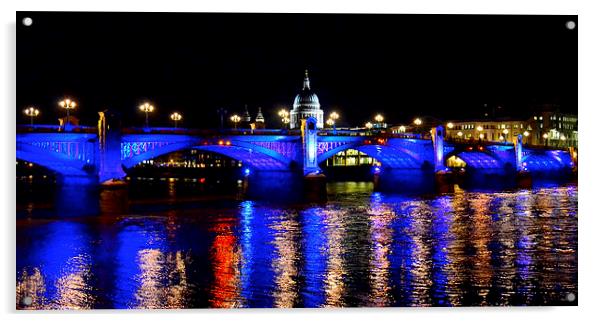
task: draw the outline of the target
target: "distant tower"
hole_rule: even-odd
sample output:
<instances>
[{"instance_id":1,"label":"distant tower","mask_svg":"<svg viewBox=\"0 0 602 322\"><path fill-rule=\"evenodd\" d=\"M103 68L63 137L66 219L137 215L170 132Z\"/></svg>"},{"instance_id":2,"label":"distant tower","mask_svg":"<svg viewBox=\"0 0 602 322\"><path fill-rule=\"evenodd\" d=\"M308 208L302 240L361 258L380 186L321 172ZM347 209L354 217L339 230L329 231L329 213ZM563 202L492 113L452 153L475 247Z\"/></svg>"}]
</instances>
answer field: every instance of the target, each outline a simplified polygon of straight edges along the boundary
<instances>
[{"instance_id":1,"label":"distant tower","mask_svg":"<svg viewBox=\"0 0 602 322\"><path fill-rule=\"evenodd\" d=\"M242 118L241 117L242 127L247 128L249 128L251 123L251 117L246 104L245 104L244 108L244 112Z\"/></svg>"},{"instance_id":2,"label":"distant tower","mask_svg":"<svg viewBox=\"0 0 602 322\"><path fill-rule=\"evenodd\" d=\"M258 112L257 116L255 120L255 128L260 129L266 128L265 127L265 120L261 110L261 107L258 107Z\"/></svg>"},{"instance_id":3,"label":"distant tower","mask_svg":"<svg viewBox=\"0 0 602 322\"><path fill-rule=\"evenodd\" d=\"M308 74L308 70L305 70L305 76L302 91L296 96L293 104L293 108L290 113L290 129L297 129L301 127L301 120L310 117L314 117L317 122L316 124L317 128L323 128L323 111L320 109L320 105L318 97L310 88L310 82Z\"/></svg>"}]
</instances>

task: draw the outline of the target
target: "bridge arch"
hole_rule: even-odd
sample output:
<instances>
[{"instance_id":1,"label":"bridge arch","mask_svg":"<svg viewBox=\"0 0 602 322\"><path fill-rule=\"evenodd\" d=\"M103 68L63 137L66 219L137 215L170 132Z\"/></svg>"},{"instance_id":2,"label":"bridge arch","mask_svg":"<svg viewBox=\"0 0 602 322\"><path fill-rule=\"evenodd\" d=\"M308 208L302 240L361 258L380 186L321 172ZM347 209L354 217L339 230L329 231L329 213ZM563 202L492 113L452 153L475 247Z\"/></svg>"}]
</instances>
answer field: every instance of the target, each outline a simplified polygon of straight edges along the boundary
<instances>
[{"instance_id":1,"label":"bridge arch","mask_svg":"<svg viewBox=\"0 0 602 322\"><path fill-rule=\"evenodd\" d=\"M446 163L450 158L455 156L465 162L468 168L479 169L501 169L513 166L509 162L504 160L499 157L492 151L488 149L484 148L476 148L471 151L464 149L456 149L450 152L445 155L444 159Z\"/></svg>"},{"instance_id":2,"label":"bridge arch","mask_svg":"<svg viewBox=\"0 0 602 322\"><path fill-rule=\"evenodd\" d=\"M143 161L151 159L174 152L189 149L195 149L223 155L242 162L252 168L260 170L288 170L294 166L294 161L289 159L275 151L251 143L235 140L222 140L223 144L205 144L205 142L198 140L186 141L168 144L159 146L144 152L122 160L123 167L127 169L131 168Z\"/></svg>"},{"instance_id":3,"label":"bridge arch","mask_svg":"<svg viewBox=\"0 0 602 322\"><path fill-rule=\"evenodd\" d=\"M572 161L569 153L565 151L550 151L532 152L527 154L523 157L522 161L526 168L530 171L535 171L558 170L567 169L572 167Z\"/></svg>"},{"instance_id":4,"label":"bridge arch","mask_svg":"<svg viewBox=\"0 0 602 322\"><path fill-rule=\"evenodd\" d=\"M41 166L53 172L62 177L72 176L73 177L88 177L93 175L92 171L94 167L92 160L83 160L75 159L66 154L53 152L41 148L33 145L21 143L17 143L16 150L16 158L28 162Z\"/></svg>"},{"instance_id":5,"label":"bridge arch","mask_svg":"<svg viewBox=\"0 0 602 322\"><path fill-rule=\"evenodd\" d=\"M324 152L318 156L318 164L322 163L337 154L337 153L351 149L357 150L377 160L386 168L421 168L426 160L422 160L417 153L411 151L403 148L386 145L382 145L366 144L362 142L350 143L341 145Z\"/></svg>"}]
</instances>

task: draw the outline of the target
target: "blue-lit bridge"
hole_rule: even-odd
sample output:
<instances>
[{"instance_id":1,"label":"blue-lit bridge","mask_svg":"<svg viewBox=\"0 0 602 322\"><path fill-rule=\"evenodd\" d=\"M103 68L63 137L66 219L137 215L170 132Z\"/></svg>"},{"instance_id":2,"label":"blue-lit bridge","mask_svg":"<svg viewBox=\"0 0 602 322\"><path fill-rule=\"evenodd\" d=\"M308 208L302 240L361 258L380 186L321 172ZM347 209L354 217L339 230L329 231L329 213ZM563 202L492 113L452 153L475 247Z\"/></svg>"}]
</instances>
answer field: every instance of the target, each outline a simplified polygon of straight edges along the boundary
<instances>
[{"instance_id":1,"label":"blue-lit bridge","mask_svg":"<svg viewBox=\"0 0 602 322\"><path fill-rule=\"evenodd\" d=\"M544 172L568 172L573 166L570 153L564 150L523 146L520 135L514 143L464 142L445 142L442 126L432 130L431 138L426 139L414 134L394 134L363 130L351 131L318 130L315 126L315 121L311 117L301 130L193 130L168 128L122 129L118 131L92 127L74 127L70 132L64 132L57 126L18 126L16 138L16 158L51 169L66 183L96 184L125 177L125 171L143 161L181 150L196 149L217 153L241 161L255 173L287 172L308 176L321 172L319 164L339 152L349 149L358 150L379 161L383 171L409 170L432 174L445 169L445 161L452 156L456 156L466 162L466 168L485 173L495 173L506 174L521 171Z\"/></svg>"}]
</instances>

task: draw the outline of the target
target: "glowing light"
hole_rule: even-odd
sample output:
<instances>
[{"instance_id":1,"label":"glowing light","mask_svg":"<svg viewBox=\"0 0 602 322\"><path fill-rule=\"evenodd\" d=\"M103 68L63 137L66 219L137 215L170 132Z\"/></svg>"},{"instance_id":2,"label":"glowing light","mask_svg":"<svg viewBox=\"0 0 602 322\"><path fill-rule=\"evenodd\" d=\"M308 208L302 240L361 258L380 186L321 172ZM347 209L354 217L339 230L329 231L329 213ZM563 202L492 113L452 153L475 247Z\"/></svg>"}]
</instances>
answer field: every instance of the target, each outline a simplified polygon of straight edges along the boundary
<instances>
[{"instance_id":1,"label":"glowing light","mask_svg":"<svg viewBox=\"0 0 602 322\"><path fill-rule=\"evenodd\" d=\"M509 133L508 129L504 129L502 132L506 135Z\"/></svg>"},{"instance_id":2,"label":"glowing light","mask_svg":"<svg viewBox=\"0 0 602 322\"><path fill-rule=\"evenodd\" d=\"M65 130L70 130L71 125L70 120L70 110L75 108L77 105L75 101L68 98L65 99L59 102L60 107L65 109L66 111L66 119L65 124L64 126Z\"/></svg>"},{"instance_id":3,"label":"glowing light","mask_svg":"<svg viewBox=\"0 0 602 322\"><path fill-rule=\"evenodd\" d=\"M282 123L286 126L286 124L290 123L289 112L284 109L281 109L278 113L278 114L281 118Z\"/></svg>"},{"instance_id":4,"label":"glowing light","mask_svg":"<svg viewBox=\"0 0 602 322\"><path fill-rule=\"evenodd\" d=\"M334 120L329 118L326 122L327 124L328 125L332 127L335 123L335 122Z\"/></svg>"},{"instance_id":5,"label":"glowing light","mask_svg":"<svg viewBox=\"0 0 602 322\"><path fill-rule=\"evenodd\" d=\"M481 126L479 126L475 129L478 129L476 130L480 132L483 131L483 127Z\"/></svg>"},{"instance_id":6,"label":"glowing light","mask_svg":"<svg viewBox=\"0 0 602 322\"><path fill-rule=\"evenodd\" d=\"M145 102L139 106L140 111L144 112L145 114L145 125L147 129L149 127L149 123L148 114L154 111L154 106L147 102Z\"/></svg>"},{"instance_id":7,"label":"glowing light","mask_svg":"<svg viewBox=\"0 0 602 322\"><path fill-rule=\"evenodd\" d=\"M561 135L560 138L560 140L565 141L566 139L567 138L563 135Z\"/></svg>"},{"instance_id":8,"label":"glowing light","mask_svg":"<svg viewBox=\"0 0 602 322\"><path fill-rule=\"evenodd\" d=\"M482 132L480 135L479 133L479 138L482 139L484 138L484 134Z\"/></svg>"},{"instance_id":9,"label":"glowing light","mask_svg":"<svg viewBox=\"0 0 602 322\"><path fill-rule=\"evenodd\" d=\"M251 172L252 171L248 168L245 168L244 171L245 176L249 176Z\"/></svg>"},{"instance_id":10,"label":"glowing light","mask_svg":"<svg viewBox=\"0 0 602 322\"><path fill-rule=\"evenodd\" d=\"M365 128L370 129L374 128L373 127L373 124L371 122L367 122L366 124L365 122Z\"/></svg>"},{"instance_id":11,"label":"glowing light","mask_svg":"<svg viewBox=\"0 0 602 322\"><path fill-rule=\"evenodd\" d=\"M374 118L375 121L379 123L382 123L384 121L384 117L380 114L377 114Z\"/></svg>"},{"instance_id":12,"label":"glowing light","mask_svg":"<svg viewBox=\"0 0 602 322\"><path fill-rule=\"evenodd\" d=\"M154 106L147 102L145 102L139 106L139 109L143 112L147 113L155 111L154 110Z\"/></svg>"},{"instance_id":13,"label":"glowing light","mask_svg":"<svg viewBox=\"0 0 602 322\"><path fill-rule=\"evenodd\" d=\"M448 123L447 124L447 128L452 129L454 126L455 125L451 122L450 122Z\"/></svg>"},{"instance_id":14,"label":"glowing light","mask_svg":"<svg viewBox=\"0 0 602 322\"><path fill-rule=\"evenodd\" d=\"M182 115L177 112L175 112L170 115L170 119L174 121L174 127L178 128L177 127L178 120L179 121L183 119Z\"/></svg>"},{"instance_id":15,"label":"glowing light","mask_svg":"<svg viewBox=\"0 0 602 322\"><path fill-rule=\"evenodd\" d=\"M235 123L234 124L234 127L236 130L238 122L240 122L241 118L236 114L235 114L230 117L231 122Z\"/></svg>"},{"instance_id":16,"label":"glowing light","mask_svg":"<svg viewBox=\"0 0 602 322\"><path fill-rule=\"evenodd\" d=\"M546 133L544 133L543 136L544 139L547 139L548 138L548 134Z\"/></svg>"},{"instance_id":17,"label":"glowing light","mask_svg":"<svg viewBox=\"0 0 602 322\"><path fill-rule=\"evenodd\" d=\"M40 111L34 107L29 107L24 110L24 114L30 117L31 123L31 125L33 125L34 117L36 117L39 115Z\"/></svg>"},{"instance_id":18,"label":"glowing light","mask_svg":"<svg viewBox=\"0 0 602 322\"><path fill-rule=\"evenodd\" d=\"M457 136L460 137L464 136L463 135L463 132L459 131L458 133L457 131Z\"/></svg>"},{"instance_id":19,"label":"glowing light","mask_svg":"<svg viewBox=\"0 0 602 322\"><path fill-rule=\"evenodd\" d=\"M422 121L420 118L416 118L413 122L416 126L418 126L422 125L423 122Z\"/></svg>"},{"instance_id":20,"label":"glowing light","mask_svg":"<svg viewBox=\"0 0 602 322\"><path fill-rule=\"evenodd\" d=\"M329 117L331 117L329 118L335 121L339 118L339 114L336 112L332 112Z\"/></svg>"},{"instance_id":21,"label":"glowing light","mask_svg":"<svg viewBox=\"0 0 602 322\"><path fill-rule=\"evenodd\" d=\"M381 168L377 166L376 165L373 169L373 173L375 174L379 174L381 172Z\"/></svg>"},{"instance_id":22,"label":"glowing light","mask_svg":"<svg viewBox=\"0 0 602 322\"><path fill-rule=\"evenodd\" d=\"M527 131L526 131L523 133L525 137L528 137L530 133Z\"/></svg>"}]
</instances>

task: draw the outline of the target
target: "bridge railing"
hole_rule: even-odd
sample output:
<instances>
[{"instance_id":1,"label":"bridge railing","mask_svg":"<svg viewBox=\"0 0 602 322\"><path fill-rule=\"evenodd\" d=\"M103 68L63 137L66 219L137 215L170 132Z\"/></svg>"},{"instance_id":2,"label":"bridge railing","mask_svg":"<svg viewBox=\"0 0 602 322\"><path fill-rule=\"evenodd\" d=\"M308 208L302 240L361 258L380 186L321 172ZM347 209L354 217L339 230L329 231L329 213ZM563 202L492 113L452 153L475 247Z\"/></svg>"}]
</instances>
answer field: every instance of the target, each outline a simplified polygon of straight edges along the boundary
<instances>
[{"instance_id":1,"label":"bridge railing","mask_svg":"<svg viewBox=\"0 0 602 322\"><path fill-rule=\"evenodd\" d=\"M19 124L15 127L18 133L26 133L30 132L37 133L47 133L60 132L64 132L64 127L57 125L47 125L41 124L27 125ZM87 126L72 125L69 132L82 133L95 133L99 130L95 127Z\"/></svg>"}]
</instances>

